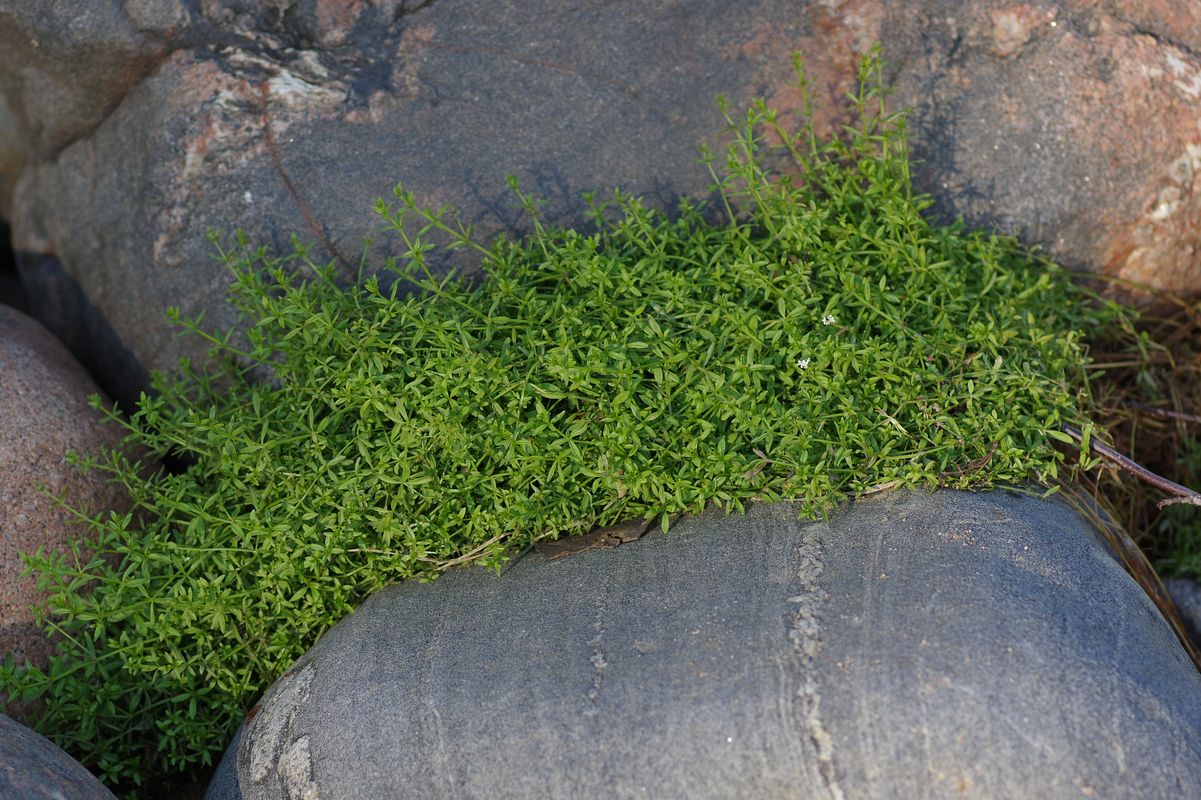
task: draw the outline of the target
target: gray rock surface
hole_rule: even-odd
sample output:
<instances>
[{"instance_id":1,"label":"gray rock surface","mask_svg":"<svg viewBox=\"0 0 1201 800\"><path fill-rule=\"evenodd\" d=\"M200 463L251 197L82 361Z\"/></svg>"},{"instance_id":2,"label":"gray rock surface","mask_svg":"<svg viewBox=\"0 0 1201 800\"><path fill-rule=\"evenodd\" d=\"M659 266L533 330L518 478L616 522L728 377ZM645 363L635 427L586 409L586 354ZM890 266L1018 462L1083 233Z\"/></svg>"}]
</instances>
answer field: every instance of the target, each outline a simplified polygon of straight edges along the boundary
<instances>
[{"instance_id":1,"label":"gray rock surface","mask_svg":"<svg viewBox=\"0 0 1201 800\"><path fill-rule=\"evenodd\" d=\"M12 214L11 201L15 186L29 156L30 147L18 128L18 123L16 118L4 97L0 95L0 218L10 219Z\"/></svg>"},{"instance_id":2,"label":"gray rock surface","mask_svg":"<svg viewBox=\"0 0 1201 800\"><path fill-rule=\"evenodd\" d=\"M1150 601L1112 558L1097 533L1067 506L1016 494L893 493L854 503L820 524L800 522L794 505L755 506L746 517L708 513L632 543L555 560L529 554L498 576L478 570L454 572L430 584L409 583L384 589L325 635L254 707L211 785L208 800L279 798L883 798L1182 797L1201 783L1201 678Z\"/></svg>"},{"instance_id":3,"label":"gray rock surface","mask_svg":"<svg viewBox=\"0 0 1201 800\"><path fill-rule=\"evenodd\" d=\"M1171 597L1190 636L1197 647L1201 649L1201 586L1195 581L1184 579L1172 579L1165 582L1165 587Z\"/></svg>"},{"instance_id":4,"label":"gray rock surface","mask_svg":"<svg viewBox=\"0 0 1201 800\"><path fill-rule=\"evenodd\" d=\"M116 800L114 795L81 765L48 740L3 714L0 714L0 798L7 800Z\"/></svg>"},{"instance_id":5,"label":"gray rock surface","mask_svg":"<svg viewBox=\"0 0 1201 800\"><path fill-rule=\"evenodd\" d=\"M65 348L36 321L6 306L0 306L0 659L11 654L19 664L29 659L44 666L51 646L42 630L35 625L30 606L42 601L33 576L20 577L26 566L19 556L43 548L64 548L87 534L68 511L56 505L40 488L65 496L74 506L98 513L108 509L120 511L128 507L128 497L99 470L86 475L66 462L68 452L97 456L104 449L119 445L122 429L104 422L102 415L87 404L88 396L100 390Z\"/></svg>"},{"instance_id":6,"label":"gray rock surface","mask_svg":"<svg viewBox=\"0 0 1201 800\"><path fill-rule=\"evenodd\" d=\"M203 348L199 341L176 338L163 313L172 304L221 328L234 321L223 295L227 277L203 235L207 229L244 229L252 241L283 251L294 232L354 274L365 237L380 231L370 205L402 179L424 204L455 203L483 236L527 226L504 186L505 175L517 174L527 190L547 199L546 217L566 224L585 221L580 193L620 187L664 205L705 192L710 179L694 161L697 145L718 143L722 123L712 100L724 93L735 111L761 93L785 112L799 108L789 54L806 55L823 133L847 120L844 95L854 84L855 55L883 41L896 108L910 107L916 185L935 196L934 213L1016 232L1071 265L1192 294L1201 292L1201 140L1194 114L1201 88L1201 12L1196 4L1138 0L1036 2L833 0L803 3L774 0L566 4L552 0L273 0L267 4L239 0L97 0L86 5L33 0L4 5L0 30L0 211L11 209L13 237L37 316L68 343L111 393L128 404L151 369L166 369ZM393 244L378 236L373 267Z\"/></svg>"},{"instance_id":7,"label":"gray rock surface","mask_svg":"<svg viewBox=\"0 0 1201 800\"><path fill-rule=\"evenodd\" d=\"M21 123L26 138L42 157L51 157L71 143L90 133L118 103L127 91L156 66L167 50L162 32L140 31L130 7L158 4L168 6L179 2L155 0L99 0L85 4L65 3L54 0L23 0L4 4L4 21L0 28L0 86Z\"/></svg>"}]
</instances>

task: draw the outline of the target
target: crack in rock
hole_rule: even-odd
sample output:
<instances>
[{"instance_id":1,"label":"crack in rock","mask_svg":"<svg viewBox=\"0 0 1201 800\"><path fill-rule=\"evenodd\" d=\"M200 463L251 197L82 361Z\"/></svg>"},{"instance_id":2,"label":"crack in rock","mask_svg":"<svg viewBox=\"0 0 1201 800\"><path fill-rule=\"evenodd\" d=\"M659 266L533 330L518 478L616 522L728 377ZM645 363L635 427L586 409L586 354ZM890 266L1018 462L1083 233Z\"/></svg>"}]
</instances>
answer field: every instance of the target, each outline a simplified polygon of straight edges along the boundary
<instances>
[{"instance_id":1,"label":"crack in rock","mask_svg":"<svg viewBox=\"0 0 1201 800\"><path fill-rule=\"evenodd\" d=\"M601 646L604 630L603 623L604 605L603 600L597 607L593 625L594 635L587 643L593 649L589 661L593 668L591 685L587 695L592 706L583 713L588 716L594 716L598 713L597 704L605 669L609 665Z\"/></svg>"},{"instance_id":2,"label":"crack in rock","mask_svg":"<svg viewBox=\"0 0 1201 800\"><path fill-rule=\"evenodd\" d=\"M823 569L822 552L822 533L827 527L817 523L803 525L796 556L798 582L802 591L787 600L796 607L792 615L789 633L800 668L800 685L797 691L803 728L816 750L818 771L833 800L844 800L844 795L839 785L834 760L834 741L821 720L821 697L817 680L815 659L822 646L819 611L823 596L818 582Z\"/></svg>"}]
</instances>

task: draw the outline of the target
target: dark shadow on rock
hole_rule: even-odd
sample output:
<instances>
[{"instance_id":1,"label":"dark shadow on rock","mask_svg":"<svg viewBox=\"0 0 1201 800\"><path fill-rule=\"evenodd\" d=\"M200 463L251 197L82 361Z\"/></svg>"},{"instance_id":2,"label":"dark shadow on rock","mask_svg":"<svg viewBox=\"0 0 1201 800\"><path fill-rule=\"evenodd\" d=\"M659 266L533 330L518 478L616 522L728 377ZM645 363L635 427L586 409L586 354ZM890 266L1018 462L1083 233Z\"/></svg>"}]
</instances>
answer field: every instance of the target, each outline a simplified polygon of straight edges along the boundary
<instances>
[{"instance_id":1,"label":"dark shadow on rock","mask_svg":"<svg viewBox=\"0 0 1201 800\"><path fill-rule=\"evenodd\" d=\"M0 303L16 309L25 313L29 313L29 298L16 267L15 258L10 246L10 228L6 223L0 222L0 240L3 244L0 248Z\"/></svg>"},{"instance_id":2,"label":"dark shadow on rock","mask_svg":"<svg viewBox=\"0 0 1201 800\"><path fill-rule=\"evenodd\" d=\"M16 258L18 271L29 297L28 313L44 325L62 342L106 393L126 412L135 408L140 392L149 390L149 373L126 346L104 316L85 295L75 280L55 257L18 251Z\"/></svg>"}]
</instances>

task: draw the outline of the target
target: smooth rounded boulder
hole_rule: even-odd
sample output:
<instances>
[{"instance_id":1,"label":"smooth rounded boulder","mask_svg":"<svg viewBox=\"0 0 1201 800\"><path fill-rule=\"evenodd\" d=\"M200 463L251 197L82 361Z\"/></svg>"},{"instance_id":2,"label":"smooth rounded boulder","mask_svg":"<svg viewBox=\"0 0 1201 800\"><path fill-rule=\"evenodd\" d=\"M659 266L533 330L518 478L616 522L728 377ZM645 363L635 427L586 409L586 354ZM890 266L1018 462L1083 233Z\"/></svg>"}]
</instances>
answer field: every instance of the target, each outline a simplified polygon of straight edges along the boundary
<instances>
[{"instance_id":1,"label":"smooth rounded boulder","mask_svg":"<svg viewBox=\"0 0 1201 800\"><path fill-rule=\"evenodd\" d=\"M411 582L384 589L328 632L252 708L209 788L208 800L279 798L621 798L1168 797L1201 783L1201 677L1150 600L1115 561L1098 533L1066 504L1004 491L980 494L894 492L851 503L820 523L801 520L796 504L755 505L745 515L708 512L636 541L555 558L531 552L497 575L477 569L457 571L429 584Z\"/></svg>"},{"instance_id":2,"label":"smooth rounded boulder","mask_svg":"<svg viewBox=\"0 0 1201 800\"><path fill-rule=\"evenodd\" d=\"M53 645L36 622L32 607L45 601L34 576L23 576L26 566L21 557L43 548L65 551L88 532L71 513L53 499L59 496L76 508L93 513L129 507L128 496L100 470L85 473L65 461L71 452L90 457L119 446L124 432L87 403L88 396L101 390L61 343L33 318L0 304L0 660L9 655L20 665L28 661L45 667ZM0 709L5 697L0 692ZM14 705L8 713L17 715Z\"/></svg>"},{"instance_id":3,"label":"smooth rounded boulder","mask_svg":"<svg viewBox=\"0 0 1201 800\"><path fill-rule=\"evenodd\" d=\"M0 798L27 800L116 800L115 796L81 765L48 740L4 714L0 714Z\"/></svg>"}]
</instances>

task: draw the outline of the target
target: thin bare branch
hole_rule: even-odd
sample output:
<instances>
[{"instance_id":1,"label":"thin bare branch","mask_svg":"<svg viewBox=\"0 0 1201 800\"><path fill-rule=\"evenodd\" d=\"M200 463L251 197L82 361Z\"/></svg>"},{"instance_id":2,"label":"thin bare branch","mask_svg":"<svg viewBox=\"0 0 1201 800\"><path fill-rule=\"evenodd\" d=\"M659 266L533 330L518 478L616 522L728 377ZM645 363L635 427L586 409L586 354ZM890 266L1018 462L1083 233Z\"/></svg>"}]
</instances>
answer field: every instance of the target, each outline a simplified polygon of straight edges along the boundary
<instances>
[{"instance_id":1,"label":"thin bare branch","mask_svg":"<svg viewBox=\"0 0 1201 800\"><path fill-rule=\"evenodd\" d=\"M1201 506L1201 495L1194 494L1189 496L1165 498L1157 502L1157 507L1161 509L1169 505L1186 504Z\"/></svg>"},{"instance_id":2,"label":"thin bare branch","mask_svg":"<svg viewBox=\"0 0 1201 800\"><path fill-rule=\"evenodd\" d=\"M1094 439L1090 439L1090 448L1116 467L1131 474L1173 496L1158 503L1160 508L1170 504L1183 503L1197 505L1201 505L1201 494L1150 471L1117 451ZM1083 444L1083 434L1073 426L1063 425L1064 432Z\"/></svg>"},{"instance_id":3,"label":"thin bare branch","mask_svg":"<svg viewBox=\"0 0 1201 800\"><path fill-rule=\"evenodd\" d=\"M1150 416L1182 420L1183 421L1201 424L1201 415L1196 415L1157 407L1135 401L1122 402L1123 406L1134 409Z\"/></svg>"}]
</instances>

